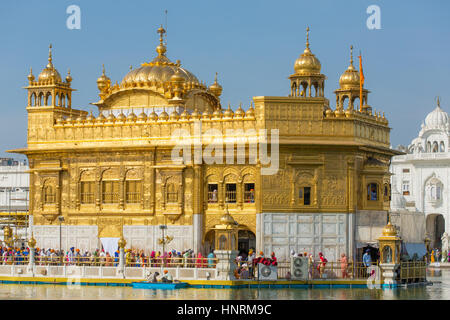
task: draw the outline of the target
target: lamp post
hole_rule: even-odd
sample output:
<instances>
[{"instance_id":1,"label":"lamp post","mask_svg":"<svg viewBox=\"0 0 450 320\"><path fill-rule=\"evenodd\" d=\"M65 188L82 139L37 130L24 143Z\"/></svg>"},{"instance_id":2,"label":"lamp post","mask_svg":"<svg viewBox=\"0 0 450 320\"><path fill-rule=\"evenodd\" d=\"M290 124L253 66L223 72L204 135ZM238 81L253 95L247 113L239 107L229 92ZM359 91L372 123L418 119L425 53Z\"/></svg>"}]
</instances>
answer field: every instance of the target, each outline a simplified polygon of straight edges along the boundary
<instances>
[{"instance_id":1,"label":"lamp post","mask_svg":"<svg viewBox=\"0 0 450 320\"><path fill-rule=\"evenodd\" d=\"M167 225L160 225L159 228L161 229L162 233L162 238L159 239L159 244L162 244L163 250L163 256L164 258L165 250L165 245L169 243L173 240L173 237L167 235L166 237L163 231L167 229ZM163 260L163 264L164 263L165 261Z\"/></svg>"},{"instance_id":2,"label":"lamp post","mask_svg":"<svg viewBox=\"0 0 450 320\"><path fill-rule=\"evenodd\" d=\"M61 229L62 229L61 225L63 221L64 223L64 216L60 215L62 216L58 216L59 226L59 252L60 256L61 264L63 264L63 256L61 251L62 243L62 234Z\"/></svg>"}]
</instances>

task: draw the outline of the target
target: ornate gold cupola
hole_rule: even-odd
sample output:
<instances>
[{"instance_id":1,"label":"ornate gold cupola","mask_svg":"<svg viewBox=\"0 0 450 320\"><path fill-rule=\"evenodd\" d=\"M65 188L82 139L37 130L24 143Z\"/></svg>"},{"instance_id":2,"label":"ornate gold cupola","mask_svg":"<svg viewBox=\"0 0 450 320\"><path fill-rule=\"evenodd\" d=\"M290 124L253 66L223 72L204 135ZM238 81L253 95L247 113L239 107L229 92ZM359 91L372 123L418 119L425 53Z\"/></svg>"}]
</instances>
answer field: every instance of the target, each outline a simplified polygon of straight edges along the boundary
<instances>
[{"instance_id":1,"label":"ornate gold cupola","mask_svg":"<svg viewBox=\"0 0 450 320\"><path fill-rule=\"evenodd\" d=\"M291 84L291 92L290 96L295 97L311 98L312 97L324 97L324 82L326 78L325 75L321 74L321 64L317 57L310 51L309 36L309 26L306 30L306 47L304 51L295 62L294 67L295 73L290 76Z\"/></svg>"},{"instance_id":2,"label":"ornate gold cupola","mask_svg":"<svg viewBox=\"0 0 450 320\"><path fill-rule=\"evenodd\" d=\"M50 44L49 48L48 65L40 72L37 82L30 68L30 74L27 76L28 80L28 86L24 88L28 90L28 107L60 107L70 109L71 107L71 93L75 90L71 88L71 84L72 78L69 70L65 81L63 81L59 73L52 63L52 45Z\"/></svg>"},{"instance_id":3,"label":"ornate gold cupola","mask_svg":"<svg viewBox=\"0 0 450 320\"><path fill-rule=\"evenodd\" d=\"M350 110L354 111L355 109L354 103L356 98L360 98L360 74L358 70L354 67L353 62L353 46L350 46L350 63L347 69L341 76L339 80L339 88L333 92L336 94L336 110L343 112L345 104L348 99L348 105L344 110ZM369 91L363 88L363 105L367 105L367 99Z\"/></svg>"}]
</instances>

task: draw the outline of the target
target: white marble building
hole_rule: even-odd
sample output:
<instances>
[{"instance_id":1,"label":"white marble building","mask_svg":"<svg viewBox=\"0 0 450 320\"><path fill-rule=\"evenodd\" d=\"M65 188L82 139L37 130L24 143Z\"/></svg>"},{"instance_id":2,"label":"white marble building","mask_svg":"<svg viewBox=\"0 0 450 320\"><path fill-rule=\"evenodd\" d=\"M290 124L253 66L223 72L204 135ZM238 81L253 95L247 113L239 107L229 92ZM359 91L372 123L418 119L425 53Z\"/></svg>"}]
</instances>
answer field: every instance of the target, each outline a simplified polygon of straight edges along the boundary
<instances>
[{"instance_id":1,"label":"white marble building","mask_svg":"<svg viewBox=\"0 0 450 320\"><path fill-rule=\"evenodd\" d=\"M29 188L29 174L28 172L29 168L25 161L14 160L11 158L0 158L0 212L2 212L6 215L1 216L0 220L8 219L7 212L22 212L28 210ZM27 236L27 229L17 229L17 235L20 237L25 239ZM1 225L0 228L0 239L3 240L3 230Z\"/></svg>"},{"instance_id":2,"label":"white marble building","mask_svg":"<svg viewBox=\"0 0 450 320\"><path fill-rule=\"evenodd\" d=\"M450 232L450 204L449 200L450 194L450 158L449 145L450 130L449 115L441 108L438 98L436 108L427 115L418 135L408 147L398 146L399 150L408 154L392 157L391 170L393 174L391 179L392 189L392 195L391 208L393 217L403 214L409 215L410 219L404 219L401 227L411 242L421 242L425 237L425 232L432 241L432 247L440 247L440 239L444 231Z\"/></svg>"}]
</instances>

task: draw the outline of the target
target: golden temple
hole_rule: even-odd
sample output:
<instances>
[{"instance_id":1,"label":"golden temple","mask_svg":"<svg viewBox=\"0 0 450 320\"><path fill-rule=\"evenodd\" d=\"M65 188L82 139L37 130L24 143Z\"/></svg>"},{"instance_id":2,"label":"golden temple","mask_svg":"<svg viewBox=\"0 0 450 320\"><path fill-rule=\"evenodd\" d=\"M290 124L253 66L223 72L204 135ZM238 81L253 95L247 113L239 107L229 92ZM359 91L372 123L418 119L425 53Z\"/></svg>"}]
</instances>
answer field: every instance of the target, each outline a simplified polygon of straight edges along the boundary
<instances>
[{"instance_id":1,"label":"golden temple","mask_svg":"<svg viewBox=\"0 0 450 320\"><path fill-rule=\"evenodd\" d=\"M190 248L197 252L208 253L214 245L214 226L219 223L226 206L239 227L239 249L247 250L251 247L267 252L274 251L281 258L289 256L289 251L317 253L322 250L331 262L343 252L352 255L363 244L375 242L386 223L386 215L390 202L389 161L397 152L390 149L390 129L384 114L376 113L368 104L368 90L363 89L363 110L354 107L360 98L359 71L354 67L352 51L349 65L340 78L334 110L324 95L325 75L321 73L321 64L310 48L308 28L306 47L294 64L294 72L290 77L290 96L256 96L248 110L223 108L220 99L222 88L217 79L209 86L198 80L196 76L168 58L164 37L165 31L161 26L156 58L129 71L120 83L113 84L104 71L97 81L100 100L94 103L98 108L99 116L72 107L72 91L70 70L64 81L54 66L51 46L47 64L36 80L32 72L28 76L27 97L28 126L27 148L9 151L27 155L30 167L30 210L32 226L38 247L59 247L59 215L64 217L61 246L66 250L73 246L88 250L98 248L104 239L118 239L123 234L129 247L150 250L160 250L158 225L168 224L167 233L174 237L168 248L180 251ZM273 175L261 175L261 168L265 166L259 158L254 163L246 153L245 163L175 163L171 157L177 130L183 129L195 136L195 122L201 122L201 135L208 141L208 130L241 130L247 139L258 138L259 129L279 130L279 170ZM242 136L226 136L237 143Z\"/></svg>"}]
</instances>

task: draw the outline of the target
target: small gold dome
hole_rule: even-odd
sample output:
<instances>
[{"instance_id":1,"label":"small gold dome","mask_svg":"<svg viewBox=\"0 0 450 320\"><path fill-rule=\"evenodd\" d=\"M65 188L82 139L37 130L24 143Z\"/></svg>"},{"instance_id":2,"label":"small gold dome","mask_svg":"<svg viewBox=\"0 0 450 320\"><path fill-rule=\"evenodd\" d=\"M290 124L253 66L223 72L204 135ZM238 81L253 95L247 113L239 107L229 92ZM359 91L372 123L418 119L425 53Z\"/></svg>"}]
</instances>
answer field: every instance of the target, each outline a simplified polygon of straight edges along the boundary
<instances>
[{"instance_id":1,"label":"small gold dome","mask_svg":"<svg viewBox=\"0 0 450 320\"><path fill-rule=\"evenodd\" d=\"M188 120L190 116L186 109L181 113L180 119L181 118L183 120Z\"/></svg>"},{"instance_id":2,"label":"small gold dome","mask_svg":"<svg viewBox=\"0 0 450 320\"><path fill-rule=\"evenodd\" d=\"M207 109L203 112L202 117L202 118L206 120L211 118L211 116L208 110Z\"/></svg>"},{"instance_id":3,"label":"small gold dome","mask_svg":"<svg viewBox=\"0 0 450 320\"><path fill-rule=\"evenodd\" d=\"M96 121L104 121L106 119L102 112L101 111L99 115L96 119Z\"/></svg>"},{"instance_id":4,"label":"small gold dome","mask_svg":"<svg viewBox=\"0 0 450 320\"><path fill-rule=\"evenodd\" d=\"M255 116L253 105L253 102L250 107L245 114L245 118L254 118Z\"/></svg>"},{"instance_id":5,"label":"small gold dome","mask_svg":"<svg viewBox=\"0 0 450 320\"><path fill-rule=\"evenodd\" d=\"M239 107L234 114L235 116L235 118L240 118L244 117L245 113L243 109L242 108L241 104L240 103Z\"/></svg>"},{"instance_id":6,"label":"small gold dome","mask_svg":"<svg viewBox=\"0 0 450 320\"><path fill-rule=\"evenodd\" d=\"M223 113L224 118L232 118L234 116L234 112L231 109L230 103L228 106L228 109L225 110L224 115Z\"/></svg>"},{"instance_id":7,"label":"small gold dome","mask_svg":"<svg viewBox=\"0 0 450 320\"><path fill-rule=\"evenodd\" d=\"M209 91L217 97L219 97L221 94L223 89L221 85L217 82L217 73L216 71L215 79L214 83L209 87Z\"/></svg>"},{"instance_id":8,"label":"small gold dome","mask_svg":"<svg viewBox=\"0 0 450 320\"><path fill-rule=\"evenodd\" d=\"M36 240L33 235L33 233L31 237L28 241L28 244L29 248L34 248L36 244Z\"/></svg>"},{"instance_id":9,"label":"small gold dome","mask_svg":"<svg viewBox=\"0 0 450 320\"><path fill-rule=\"evenodd\" d=\"M109 87L110 87L111 82L110 78L107 77L105 73L105 69L103 64L102 69L102 74L97 80L97 85L99 90L102 91L103 91Z\"/></svg>"},{"instance_id":10,"label":"small gold dome","mask_svg":"<svg viewBox=\"0 0 450 320\"><path fill-rule=\"evenodd\" d=\"M116 118L112 112L108 115L107 120L110 121L114 121Z\"/></svg>"},{"instance_id":11,"label":"small gold dome","mask_svg":"<svg viewBox=\"0 0 450 320\"><path fill-rule=\"evenodd\" d=\"M228 206L227 205L225 214L221 216L220 221L220 222L222 225L235 226L237 225L237 223L231 215L228 210Z\"/></svg>"},{"instance_id":12,"label":"small gold dome","mask_svg":"<svg viewBox=\"0 0 450 320\"><path fill-rule=\"evenodd\" d=\"M30 73L27 77L29 81L29 82L33 82L35 78L32 72L32 68L30 68Z\"/></svg>"},{"instance_id":13,"label":"small gold dome","mask_svg":"<svg viewBox=\"0 0 450 320\"><path fill-rule=\"evenodd\" d=\"M138 119L138 121L145 121L147 119L147 115L145 114L144 110L139 114Z\"/></svg>"},{"instance_id":14,"label":"small gold dome","mask_svg":"<svg viewBox=\"0 0 450 320\"><path fill-rule=\"evenodd\" d=\"M173 121L174 121L178 120L179 116L179 115L176 109L174 109L173 112L171 112L169 119Z\"/></svg>"},{"instance_id":15,"label":"small gold dome","mask_svg":"<svg viewBox=\"0 0 450 320\"><path fill-rule=\"evenodd\" d=\"M61 83L62 79L59 73L54 67L52 63L52 53L51 48L52 50L52 46L50 43L49 50L49 55L47 67L43 69L38 77L38 81L46 81L51 80L55 82L56 83Z\"/></svg>"},{"instance_id":16,"label":"small gold dome","mask_svg":"<svg viewBox=\"0 0 450 320\"><path fill-rule=\"evenodd\" d=\"M392 237L396 237L397 236L397 232L395 227L391 224L390 219L388 223L383 229L382 234L384 236Z\"/></svg>"},{"instance_id":17,"label":"small gold dome","mask_svg":"<svg viewBox=\"0 0 450 320\"><path fill-rule=\"evenodd\" d=\"M191 115L191 118L194 119L200 119L201 117L200 113L199 113L197 108L195 108Z\"/></svg>"},{"instance_id":18,"label":"small gold dome","mask_svg":"<svg viewBox=\"0 0 450 320\"><path fill-rule=\"evenodd\" d=\"M132 110L127 116L127 121L135 121L137 117Z\"/></svg>"},{"instance_id":19,"label":"small gold dome","mask_svg":"<svg viewBox=\"0 0 450 320\"><path fill-rule=\"evenodd\" d=\"M117 117L116 119L120 121L124 121L126 118L127 117L123 114L122 110Z\"/></svg>"},{"instance_id":20,"label":"small gold dome","mask_svg":"<svg viewBox=\"0 0 450 320\"><path fill-rule=\"evenodd\" d=\"M70 74L70 70L69 68L68 73L66 77L66 82L70 84L72 80L71 73Z\"/></svg>"},{"instance_id":21,"label":"small gold dome","mask_svg":"<svg viewBox=\"0 0 450 320\"><path fill-rule=\"evenodd\" d=\"M86 119L87 122L93 122L94 120L94 118L92 114L92 110L91 112Z\"/></svg>"},{"instance_id":22,"label":"small gold dome","mask_svg":"<svg viewBox=\"0 0 450 320\"><path fill-rule=\"evenodd\" d=\"M85 120L85 116L81 114L77 117L76 121L77 123L81 123Z\"/></svg>"},{"instance_id":23,"label":"small gold dome","mask_svg":"<svg viewBox=\"0 0 450 320\"><path fill-rule=\"evenodd\" d=\"M153 109L151 113L148 117L148 120L152 121L156 121L158 120L158 116Z\"/></svg>"},{"instance_id":24,"label":"small gold dome","mask_svg":"<svg viewBox=\"0 0 450 320\"><path fill-rule=\"evenodd\" d=\"M181 83L186 81L186 80L180 73L178 68L175 73L171 76L170 81L174 83Z\"/></svg>"},{"instance_id":25,"label":"small gold dome","mask_svg":"<svg viewBox=\"0 0 450 320\"><path fill-rule=\"evenodd\" d=\"M309 26L307 29L307 38L306 47L304 51L295 62L294 69L296 74L320 74L321 68L321 63L311 51L309 47Z\"/></svg>"},{"instance_id":26,"label":"small gold dome","mask_svg":"<svg viewBox=\"0 0 450 320\"><path fill-rule=\"evenodd\" d=\"M127 242L126 241L123 237L124 236L121 236L118 242L118 244L119 248L123 248L125 247Z\"/></svg>"},{"instance_id":27,"label":"small gold dome","mask_svg":"<svg viewBox=\"0 0 450 320\"><path fill-rule=\"evenodd\" d=\"M221 118L222 116L222 111L221 109L217 109L213 112L212 117L215 118Z\"/></svg>"},{"instance_id":28,"label":"small gold dome","mask_svg":"<svg viewBox=\"0 0 450 320\"><path fill-rule=\"evenodd\" d=\"M164 120L168 120L169 116L164 109L162 113L161 112L158 118L161 120L166 121Z\"/></svg>"},{"instance_id":29,"label":"small gold dome","mask_svg":"<svg viewBox=\"0 0 450 320\"><path fill-rule=\"evenodd\" d=\"M353 56L352 54L353 46L351 46L351 51L350 64L346 71L342 74L339 80L340 88L343 89L359 89L360 83L360 78L359 71L354 68L353 63Z\"/></svg>"}]
</instances>

